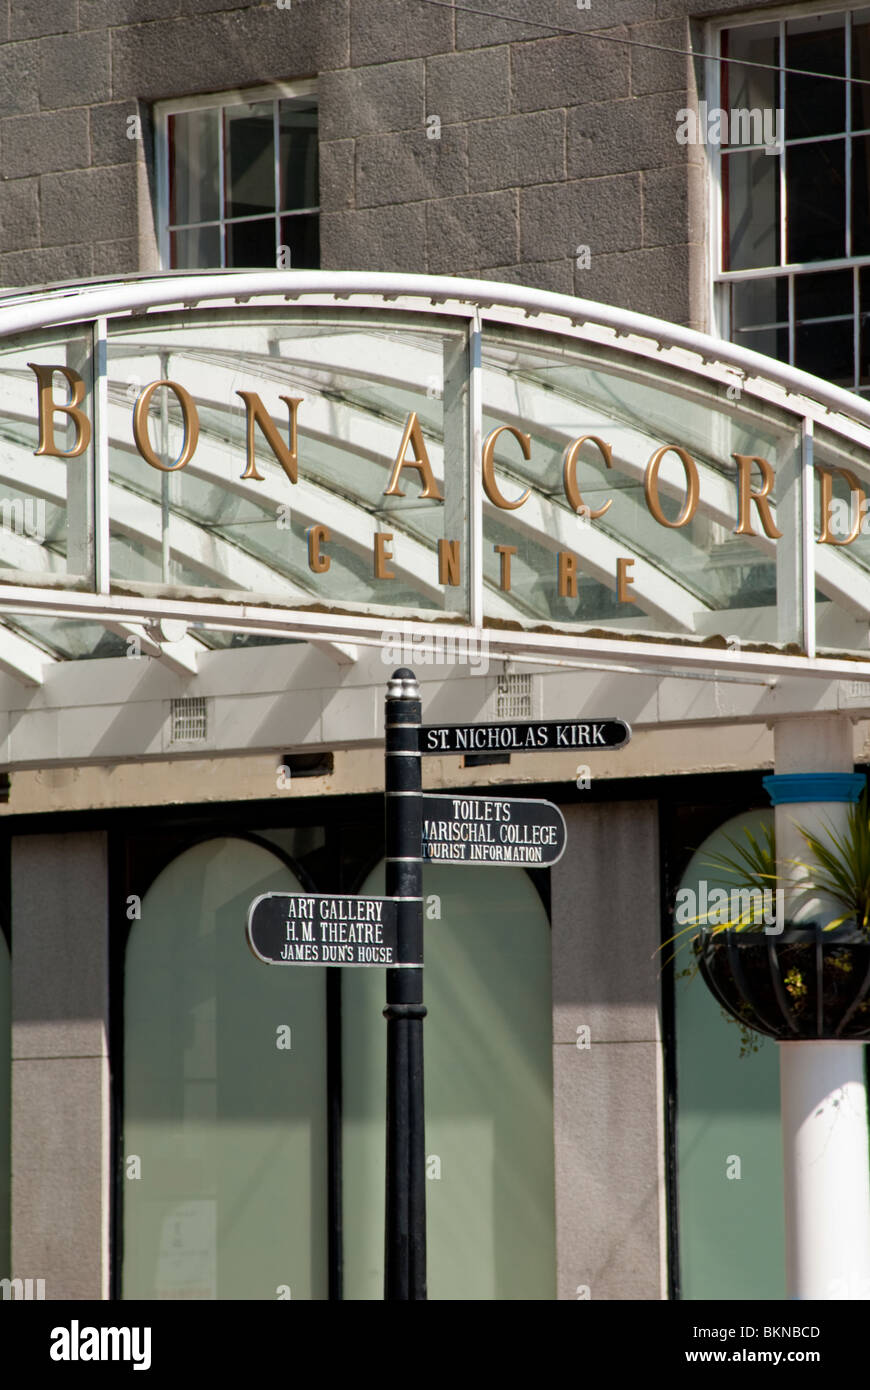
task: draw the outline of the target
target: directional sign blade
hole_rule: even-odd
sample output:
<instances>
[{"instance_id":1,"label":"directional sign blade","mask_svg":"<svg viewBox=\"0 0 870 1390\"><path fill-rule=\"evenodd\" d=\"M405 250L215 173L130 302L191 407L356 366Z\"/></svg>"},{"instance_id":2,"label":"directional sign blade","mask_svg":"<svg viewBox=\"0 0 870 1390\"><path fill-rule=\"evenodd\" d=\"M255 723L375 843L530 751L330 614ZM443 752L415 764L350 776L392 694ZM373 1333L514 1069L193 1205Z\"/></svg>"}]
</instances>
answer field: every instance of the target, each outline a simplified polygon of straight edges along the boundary
<instances>
[{"instance_id":1,"label":"directional sign blade","mask_svg":"<svg viewBox=\"0 0 870 1390\"><path fill-rule=\"evenodd\" d=\"M560 809L545 800L511 799L471 796L464 794L424 795L422 799L423 862L451 864L547 867L561 859L566 843L566 825Z\"/></svg>"},{"instance_id":2,"label":"directional sign blade","mask_svg":"<svg viewBox=\"0 0 870 1390\"><path fill-rule=\"evenodd\" d=\"M619 718L585 718L576 720L532 722L528 721L487 724L452 724L420 727L420 749L422 753L434 755L486 751L528 752L537 751L587 751L615 749L624 746L631 737L630 726Z\"/></svg>"},{"instance_id":3,"label":"directional sign blade","mask_svg":"<svg viewBox=\"0 0 870 1390\"><path fill-rule=\"evenodd\" d=\"M390 898L302 894L268 893L256 898L249 907L246 934L249 946L258 959L270 964L289 965L374 966L394 968L414 963L397 961L396 901Z\"/></svg>"}]
</instances>

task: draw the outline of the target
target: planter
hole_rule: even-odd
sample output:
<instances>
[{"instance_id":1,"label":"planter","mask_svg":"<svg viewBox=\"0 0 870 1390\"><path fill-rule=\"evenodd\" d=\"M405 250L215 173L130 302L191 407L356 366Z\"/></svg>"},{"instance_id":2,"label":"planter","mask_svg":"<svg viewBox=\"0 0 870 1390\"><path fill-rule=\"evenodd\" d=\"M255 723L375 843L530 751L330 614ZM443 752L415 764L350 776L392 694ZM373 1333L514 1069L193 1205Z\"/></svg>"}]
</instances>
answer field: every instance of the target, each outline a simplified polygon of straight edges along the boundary
<instances>
[{"instance_id":1,"label":"planter","mask_svg":"<svg viewBox=\"0 0 870 1390\"><path fill-rule=\"evenodd\" d=\"M727 929L714 932L705 927L693 941L693 947L705 982L722 1007L740 1024L779 1041L816 1040L870 1040L870 941L853 925L847 924L828 932L815 923L787 924L779 935Z\"/></svg>"}]
</instances>

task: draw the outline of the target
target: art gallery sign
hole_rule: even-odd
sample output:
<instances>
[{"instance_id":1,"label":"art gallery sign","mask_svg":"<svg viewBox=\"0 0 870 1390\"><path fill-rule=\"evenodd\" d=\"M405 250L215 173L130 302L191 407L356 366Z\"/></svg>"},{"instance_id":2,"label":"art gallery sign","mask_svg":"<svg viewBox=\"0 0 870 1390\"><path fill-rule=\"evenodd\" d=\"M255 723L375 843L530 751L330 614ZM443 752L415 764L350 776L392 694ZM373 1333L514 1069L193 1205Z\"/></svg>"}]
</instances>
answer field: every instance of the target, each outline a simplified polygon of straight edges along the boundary
<instances>
[{"instance_id":1,"label":"art gallery sign","mask_svg":"<svg viewBox=\"0 0 870 1390\"><path fill-rule=\"evenodd\" d=\"M776 653L781 663L856 661L867 651L870 464L870 406L857 397L759 356L654 320L544 292L429 277L291 272L164 276L0 299L0 499L4 520L38 504L41 526L0 528L0 605L5 612L178 619L215 630L222 625L375 640L386 619L484 632L503 650L572 651L629 645L652 658L679 649L709 663Z\"/></svg>"}]
</instances>

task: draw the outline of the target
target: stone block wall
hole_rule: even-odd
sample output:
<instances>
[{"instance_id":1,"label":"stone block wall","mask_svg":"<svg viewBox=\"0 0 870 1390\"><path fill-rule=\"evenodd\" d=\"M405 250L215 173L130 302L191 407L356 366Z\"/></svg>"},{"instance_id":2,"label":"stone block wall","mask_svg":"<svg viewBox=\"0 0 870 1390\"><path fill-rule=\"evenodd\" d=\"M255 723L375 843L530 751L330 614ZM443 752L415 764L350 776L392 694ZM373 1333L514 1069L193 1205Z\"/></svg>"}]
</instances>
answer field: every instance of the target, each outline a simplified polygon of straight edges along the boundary
<instances>
[{"instance_id":1,"label":"stone block wall","mask_svg":"<svg viewBox=\"0 0 870 1390\"><path fill-rule=\"evenodd\" d=\"M703 327L704 152L676 144L676 114L695 90L691 61L677 51L689 47L690 14L703 16L711 4L681 0L592 0L584 10L573 0L558 0L544 9L534 0L499 0L494 18L422 0L41 0L0 0L0 286L16 287L157 269L153 105L163 99L316 76L320 109L322 264L327 268L414 271L508 280L600 300Z\"/></svg>"}]
</instances>

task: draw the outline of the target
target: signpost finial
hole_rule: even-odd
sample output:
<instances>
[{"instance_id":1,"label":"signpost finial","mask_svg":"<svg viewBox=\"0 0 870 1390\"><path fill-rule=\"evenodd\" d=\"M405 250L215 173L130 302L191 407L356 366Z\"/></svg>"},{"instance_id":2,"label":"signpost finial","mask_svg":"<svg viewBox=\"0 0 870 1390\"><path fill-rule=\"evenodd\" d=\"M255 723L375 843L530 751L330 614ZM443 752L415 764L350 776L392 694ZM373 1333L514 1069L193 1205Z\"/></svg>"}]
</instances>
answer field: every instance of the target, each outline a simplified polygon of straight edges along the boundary
<instances>
[{"instance_id":1,"label":"signpost finial","mask_svg":"<svg viewBox=\"0 0 870 1390\"><path fill-rule=\"evenodd\" d=\"M418 699L420 694L419 686L414 672L409 668L398 668L392 675L388 682L387 689L388 698Z\"/></svg>"}]
</instances>

